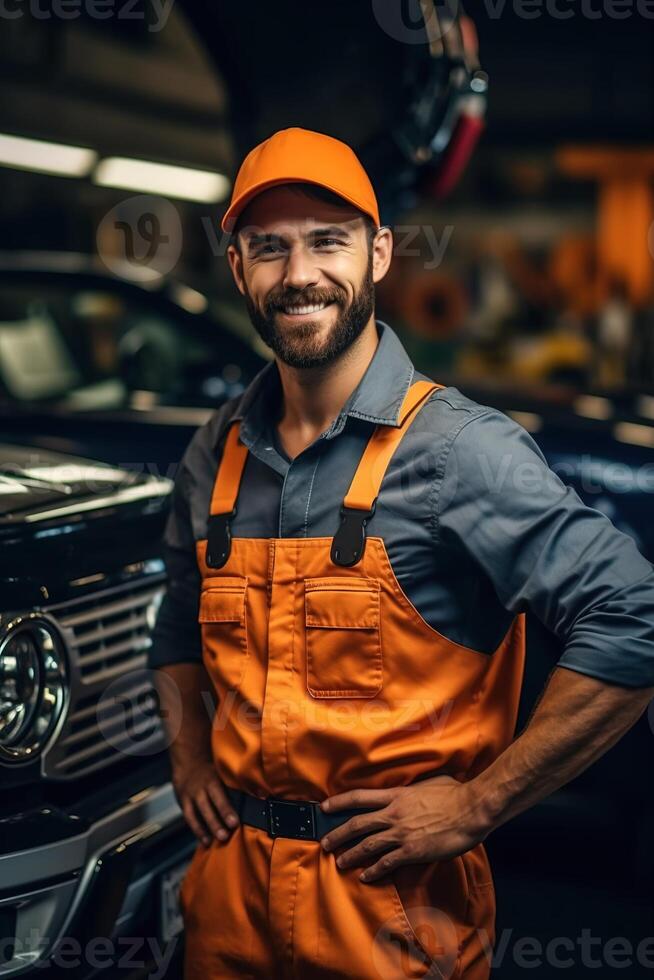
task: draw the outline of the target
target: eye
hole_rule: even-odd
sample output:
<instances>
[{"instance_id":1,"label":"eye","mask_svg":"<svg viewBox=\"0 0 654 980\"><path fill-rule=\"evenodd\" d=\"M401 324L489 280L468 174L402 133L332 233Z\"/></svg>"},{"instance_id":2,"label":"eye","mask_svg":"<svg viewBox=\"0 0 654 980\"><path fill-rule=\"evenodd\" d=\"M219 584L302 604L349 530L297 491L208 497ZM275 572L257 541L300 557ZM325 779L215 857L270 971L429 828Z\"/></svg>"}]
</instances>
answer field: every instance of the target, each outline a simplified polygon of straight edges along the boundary
<instances>
[{"instance_id":1,"label":"eye","mask_svg":"<svg viewBox=\"0 0 654 980\"><path fill-rule=\"evenodd\" d=\"M267 243L260 247L257 254L273 254L277 251L281 251L281 247L277 244L273 243Z\"/></svg>"},{"instance_id":2,"label":"eye","mask_svg":"<svg viewBox=\"0 0 654 980\"><path fill-rule=\"evenodd\" d=\"M325 245L330 246L334 245L338 246L342 244L339 240L332 238L325 238L316 240L316 246Z\"/></svg>"}]
</instances>

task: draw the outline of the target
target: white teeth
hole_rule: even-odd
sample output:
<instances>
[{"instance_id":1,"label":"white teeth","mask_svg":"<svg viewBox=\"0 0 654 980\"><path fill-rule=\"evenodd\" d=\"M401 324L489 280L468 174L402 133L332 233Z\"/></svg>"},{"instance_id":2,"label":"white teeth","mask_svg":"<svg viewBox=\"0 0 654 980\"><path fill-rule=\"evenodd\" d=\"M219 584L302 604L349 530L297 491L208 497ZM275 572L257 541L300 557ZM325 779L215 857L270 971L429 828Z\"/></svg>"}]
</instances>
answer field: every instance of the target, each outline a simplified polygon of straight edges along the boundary
<instances>
[{"instance_id":1,"label":"white teeth","mask_svg":"<svg viewBox=\"0 0 654 980\"><path fill-rule=\"evenodd\" d=\"M320 304L303 306L291 306L283 308L285 313L292 315L303 315L317 313L324 309L329 304L325 303Z\"/></svg>"}]
</instances>

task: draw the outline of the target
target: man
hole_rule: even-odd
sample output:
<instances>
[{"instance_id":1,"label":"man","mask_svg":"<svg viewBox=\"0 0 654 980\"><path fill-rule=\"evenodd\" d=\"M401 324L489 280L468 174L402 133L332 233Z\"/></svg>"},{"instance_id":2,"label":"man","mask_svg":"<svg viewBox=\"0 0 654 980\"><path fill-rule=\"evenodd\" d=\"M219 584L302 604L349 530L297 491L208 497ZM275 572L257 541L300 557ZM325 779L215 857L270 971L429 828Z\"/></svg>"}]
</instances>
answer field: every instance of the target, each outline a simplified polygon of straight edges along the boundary
<instances>
[{"instance_id":1,"label":"man","mask_svg":"<svg viewBox=\"0 0 654 980\"><path fill-rule=\"evenodd\" d=\"M241 396L221 407L191 441L177 478L166 538L169 586L156 627L150 662L175 683L157 682L171 736L170 750L175 788L187 822L201 840L182 885L187 980L233 977L488 977L494 932L495 894L483 840L498 826L562 786L610 748L642 714L654 690L654 570L627 536L560 482L527 432L506 416L416 372L392 328L374 317L374 286L387 273L392 257L392 232L380 226L374 190L351 148L323 134L293 128L279 132L250 152L241 166L222 228L233 233L228 262L254 325L275 356ZM566 643L526 729L514 739L524 656L524 617L528 607ZM174 686L181 695L183 714L175 721Z\"/></svg>"}]
</instances>

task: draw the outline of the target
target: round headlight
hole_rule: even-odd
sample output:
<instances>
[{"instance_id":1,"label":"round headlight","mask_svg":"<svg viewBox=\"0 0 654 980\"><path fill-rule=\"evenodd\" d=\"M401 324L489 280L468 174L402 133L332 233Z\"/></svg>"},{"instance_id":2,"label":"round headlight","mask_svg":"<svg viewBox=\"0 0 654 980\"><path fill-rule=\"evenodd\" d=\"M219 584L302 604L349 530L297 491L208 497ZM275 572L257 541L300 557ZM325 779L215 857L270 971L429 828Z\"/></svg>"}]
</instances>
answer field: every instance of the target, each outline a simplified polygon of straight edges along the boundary
<instances>
[{"instance_id":1,"label":"round headlight","mask_svg":"<svg viewBox=\"0 0 654 980\"><path fill-rule=\"evenodd\" d=\"M15 762L30 760L43 749L60 718L65 705L67 692L66 663L63 642L54 624L38 614L31 614L13 620L0 630L0 760Z\"/></svg>"}]
</instances>

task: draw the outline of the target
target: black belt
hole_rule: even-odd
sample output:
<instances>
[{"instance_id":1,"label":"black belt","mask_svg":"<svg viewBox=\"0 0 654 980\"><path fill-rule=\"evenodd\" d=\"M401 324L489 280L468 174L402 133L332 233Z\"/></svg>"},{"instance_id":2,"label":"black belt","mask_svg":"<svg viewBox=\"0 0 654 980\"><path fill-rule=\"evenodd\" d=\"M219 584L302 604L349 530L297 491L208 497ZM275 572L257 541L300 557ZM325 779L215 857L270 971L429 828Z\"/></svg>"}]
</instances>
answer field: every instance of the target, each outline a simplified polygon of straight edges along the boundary
<instances>
[{"instance_id":1,"label":"black belt","mask_svg":"<svg viewBox=\"0 0 654 980\"><path fill-rule=\"evenodd\" d=\"M332 814L323 812L318 802L280 799L271 797L263 799L246 793L240 790L225 786L226 793L243 823L267 831L271 837L284 837L319 841L328 832L358 814L370 812L370 808L352 808L336 812Z\"/></svg>"}]
</instances>

